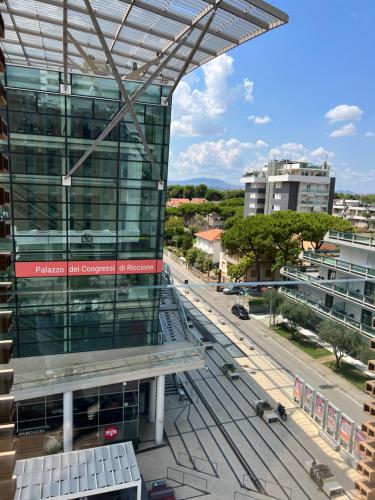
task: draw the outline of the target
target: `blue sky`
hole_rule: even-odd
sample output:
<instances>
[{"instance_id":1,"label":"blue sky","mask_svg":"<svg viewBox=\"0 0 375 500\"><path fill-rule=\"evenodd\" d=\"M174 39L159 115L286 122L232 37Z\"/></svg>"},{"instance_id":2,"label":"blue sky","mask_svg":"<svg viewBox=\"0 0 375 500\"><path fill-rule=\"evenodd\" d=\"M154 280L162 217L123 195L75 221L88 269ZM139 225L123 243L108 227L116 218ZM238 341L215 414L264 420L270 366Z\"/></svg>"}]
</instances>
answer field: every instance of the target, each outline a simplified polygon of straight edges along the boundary
<instances>
[{"instance_id":1,"label":"blue sky","mask_svg":"<svg viewBox=\"0 0 375 500\"><path fill-rule=\"evenodd\" d=\"M232 184L238 184L242 173L248 169L259 168L273 157L307 160L321 162L327 157L337 178L336 188L360 192L375 192L375 68L374 59L375 37L375 0L317 0L313 2L297 0L273 0L273 4L289 14L289 24L246 43L204 66L183 79L174 95L169 177L174 180L196 177L213 177L222 179Z\"/></svg>"}]
</instances>

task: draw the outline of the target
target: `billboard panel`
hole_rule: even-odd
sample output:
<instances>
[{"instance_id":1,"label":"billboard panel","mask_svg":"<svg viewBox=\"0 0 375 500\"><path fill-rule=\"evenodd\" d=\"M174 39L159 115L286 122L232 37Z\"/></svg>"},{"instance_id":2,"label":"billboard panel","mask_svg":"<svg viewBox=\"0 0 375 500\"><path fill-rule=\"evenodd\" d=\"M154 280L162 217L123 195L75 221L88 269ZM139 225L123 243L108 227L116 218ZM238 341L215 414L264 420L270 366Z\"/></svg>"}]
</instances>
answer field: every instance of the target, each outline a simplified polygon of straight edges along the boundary
<instances>
[{"instance_id":1,"label":"billboard panel","mask_svg":"<svg viewBox=\"0 0 375 500\"><path fill-rule=\"evenodd\" d=\"M338 424L338 420L340 413L338 409L332 404L328 402L327 408L326 429L327 433L332 437L335 439L337 439Z\"/></svg>"},{"instance_id":2,"label":"billboard panel","mask_svg":"<svg viewBox=\"0 0 375 500\"><path fill-rule=\"evenodd\" d=\"M321 394L317 393L315 396L314 407L314 419L321 425L323 425L324 421L324 417L326 400Z\"/></svg>"},{"instance_id":3,"label":"billboard panel","mask_svg":"<svg viewBox=\"0 0 375 500\"><path fill-rule=\"evenodd\" d=\"M303 386L304 382L303 381L300 377L296 376L295 378L293 395L296 402L301 403L303 390Z\"/></svg>"},{"instance_id":4,"label":"billboard panel","mask_svg":"<svg viewBox=\"0 0 375 500\"><path fill-rule=\"evenodd\" d=\"M361 427L357 426L355 431L354 433L353 444L353 448L352 452L355 458L359 459L360 460L365 458L365 454L364 453L360 451L360 444L367 439L368 436L361 429Z\"/></svg>"}]
</instances>

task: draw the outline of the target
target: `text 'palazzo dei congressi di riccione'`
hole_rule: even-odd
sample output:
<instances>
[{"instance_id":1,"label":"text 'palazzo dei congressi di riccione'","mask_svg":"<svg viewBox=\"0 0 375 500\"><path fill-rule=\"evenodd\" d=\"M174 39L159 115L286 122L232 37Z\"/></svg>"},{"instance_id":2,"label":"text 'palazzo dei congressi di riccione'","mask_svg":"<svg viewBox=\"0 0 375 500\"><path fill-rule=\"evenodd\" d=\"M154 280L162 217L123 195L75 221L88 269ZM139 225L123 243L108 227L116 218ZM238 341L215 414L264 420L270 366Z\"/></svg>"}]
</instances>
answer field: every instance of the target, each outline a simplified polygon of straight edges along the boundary
<instances>
[{"instance_id":1,"label":"text 'palazzo dei congressi di riccione'","mask_svg":"<svg viewBox=\"0 0 375 500\"><path fill-rule=\"evenodd\" d=\"M204 348L187 327L176 292L159 286L172 282L162 262L163 235L172 95L182 76L236 46L288 22L287 15L262 0L213 1L183 0L152 2L148 0L74 1L39 0L34 2L11 0L0 4L4 30L1 45L1 180L0 200L1 336L13 352L14 385L6 404L18 435L20 455L27 456L51 453L129 439L136 445L139 435L139 416L145 412L155 424L155 442L163 441L164 375L204 366Z\"/></svg>"}]
</instances>

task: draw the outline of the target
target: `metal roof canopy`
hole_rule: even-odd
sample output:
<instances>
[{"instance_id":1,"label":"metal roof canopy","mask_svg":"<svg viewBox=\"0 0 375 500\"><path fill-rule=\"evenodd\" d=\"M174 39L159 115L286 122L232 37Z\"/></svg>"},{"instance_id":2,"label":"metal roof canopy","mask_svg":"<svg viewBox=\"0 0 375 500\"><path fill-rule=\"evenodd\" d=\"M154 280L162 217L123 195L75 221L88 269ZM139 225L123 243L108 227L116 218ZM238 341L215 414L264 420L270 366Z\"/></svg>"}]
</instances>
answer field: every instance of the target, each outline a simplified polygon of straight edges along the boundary
<instances>
[{"instance_id":1,"label":"metal roof canopy","mask_svg":"<svg viewBox=\"0 0 375 500\"><path fill-rule=\"evenodd\" d=\"M71 186L71 177L129 111L132 117L151 165L155 167L155 160L151 149L148 145L134 111L133 105L151 83L163 83L171 85L171 89L164 102L168 104L176 87L183 76L206 62L251 39L288 22L288 15L262 0L33 0L4 0L4 6L0 6L4 18L6 38L1 45L8 63L64 71L64 92L69 93L68 72L75 72L114 77L121 93L123 105L82 156L62 179L62 185ZM129 97L122 80L138 80L142 85Z\"/></svg>"},{"instance_id":2,"label":"metal roof canopy","mask_svg":"<svg viewBox=\"0 0 375 500\"><path fill-rule=\"evenodd\" d=\"M126 442L124 443L116 444L88 449L38 457L17 461L15 471L17 478L17 488L15 500L39 500L49 498L64 500L73 499L131 488L137 488L137 498L141 499L141 478L132 443Z\"/></svg>"},{"instance_id":3,"label":"metal roof canopy","mask_svg":"<svg viewBox=\"0 0 375 500\"><path fill-rule=\"evenodd\" d=\"M158 54L165 52L166 47L172 42L188 27L194 25L188 37L163 70L162 78L167 83L173 83L181 72L187 57L205 26L204 16L216 10L215 16L189 65L185 70L186 73L240 44L288 22L288 15L262 0L91 0L91 5L119 72L124 77L140 80L156 68L159 60ZM103 50L84 0L6 0L0 7L5 23L6 39L1 43L8 63L63 71L65 61L65 71L111 75L108 59ZM144 65L145 73L139 71Z\"/></svg>"}]
</instances>

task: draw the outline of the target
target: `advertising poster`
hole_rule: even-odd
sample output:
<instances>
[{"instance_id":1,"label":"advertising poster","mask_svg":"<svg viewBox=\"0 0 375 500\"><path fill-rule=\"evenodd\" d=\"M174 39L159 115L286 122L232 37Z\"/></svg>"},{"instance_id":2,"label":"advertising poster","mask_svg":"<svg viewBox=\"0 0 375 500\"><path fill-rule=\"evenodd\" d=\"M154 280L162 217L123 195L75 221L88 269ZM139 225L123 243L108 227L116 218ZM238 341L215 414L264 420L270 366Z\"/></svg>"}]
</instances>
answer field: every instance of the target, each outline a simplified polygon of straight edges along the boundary
<instances>
[{"instance_id":1,"label":"advertising poster","mask_svg":"<svg viewBox=\"0 0 375 500\"><path fill-rule=\"evenodd\" d=\"M295 378L294 387L294 400L299 403L301 402L302 395L303 381L298 377Z\"/></svg>"},{"instance_id":2,"label":"advertising poster","mask_svg":"<svg viewBox=\"0 0 375 500\"><path fill-rule=\"evenodd\" d=\"M325 402L325 398L319 394L316 394L315 398L314 411L314 417L317 422L321 424L323 423L324 413Z\"/></svg>"},{"instance_id":3,"label":"advertising poster","mask_svg":"<svg viewBox=\"0 0 375 500\"><path fill-rule=\"evenodd\" d=\"M360 444L366 440L367 439L367 435L363 432L359 426L358 425L354 434L354 439L353 450L352 452L356 459L364 459L365 457L365 453L360 451Z\"/></svg>"},{"instance_id":4,"label":"advertising poster","mask_svg":"<svg viewBox=\"0 0 375 500\"><path fill-rule=\"evenodd\" d=\"M329 435L336 437L337 419L338 410L332 405L329 403L327 407L327 412L326 429Z\"/></svg>"},{"instance_id":5,"label":"advertising poster","mask_svg":"<svg viewBox=\"0 0 375 500\"><path fill-rule=\"evenodd\" d=\"M313 388L306 384L305 387L303 404L303 408L307 411L310 412L312 408L314 391L313 392Z\"/></svg>"},{"instance_id":6,"label":"advertising poster","mask_svg":"<svg viewBox=\"0 0 375 500\"><path fill-rule=\"evenodd\" d=\"M341 444L345 449L349 448L352 432L353 422L347 417L343 415L341 417L340 423L339 440Z\"/></svg>"}]
</instances>

